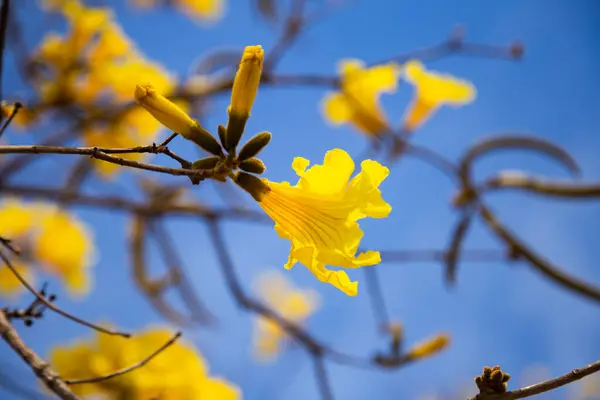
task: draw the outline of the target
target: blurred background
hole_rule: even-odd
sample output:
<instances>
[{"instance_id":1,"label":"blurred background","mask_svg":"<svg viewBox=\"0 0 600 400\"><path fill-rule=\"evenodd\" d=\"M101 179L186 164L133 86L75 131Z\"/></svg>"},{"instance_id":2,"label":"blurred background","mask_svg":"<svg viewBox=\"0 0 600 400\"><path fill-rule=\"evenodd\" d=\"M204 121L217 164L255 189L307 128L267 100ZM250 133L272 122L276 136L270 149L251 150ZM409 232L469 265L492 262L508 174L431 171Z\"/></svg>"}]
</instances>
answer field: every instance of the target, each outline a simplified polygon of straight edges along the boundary
<instances>
[{"instance_id":1,"label":"blurred background","mask_svg":"<svg viewBox=\"0 0 600 400\"><path fill-rule=\"evenodd\" d=\"M455 285L447 285L442 262L386 261L385 251L445 250L459 213L450 203L458 188L448 177L415 157L406 156L390 165L391 173L381 186L384 199L394 207L389 218L361 222L365 235L360 247L382 251L384 261L375 267L390 320L403 324L406 346L444 331L451 335L451 345L439 354L396 370L369 369L326 363L335 399L459 399L477 394L473 379L485 365L498 365L511 374L510 389L564 373L597 360L600 353L600 304L556 285L522 261L460 261ZM460 24L469 42L506 46L518 40L526 47L521 60L455 53L424 63L427 68L470 80L478 90L475 102L460 108L441 107L410 139L455 161L474 143L493 134L514 133L530 134L559 145L578 161L585 181L600 181L600 135L598 131L600 51L600 4L593 0L575 2L547 0L489 2L467 1L326 1L308 0L305 9L317 15L282 54L273 74L335 76L338 60L355 57L371 64L442 42ZM273 362L258 363L253 350L254 315L240 308L227 290L207 225L199 218L179 214L162 221L181 256L189 284L218 320L212 325L183 328L184 335L205 358L212 374L239 385L245 399L319 399L310 357L298 346L288 346ZM268 20L252 0L225 0L221 17L210 21L197 20L171 4L142 8L125 1L85 1L86 6L110 7L122 29L142 54L175 74L180 85L189 82L207 56L221 50L232 53L235 65L245 45L262 44L267 57L277 42L291 4L276 0L277 20ZM106 322L129 332L172 322L156 311L133 284L129 241L131 217L127 212L73 204L67 207L92 228L95 247L91 290L84 296L70 296L59 281L42 274L37 283L47 281L62 308L91 321ZM261 154L271 181L295 181L291 160L299 155L319 164L327 150L342 147L358 161L369 147L369 138L349 125L331 127L321 113L321 98L332 89L323 85L261 85L246 131L247 138L265 129L274 135L270 144ZM599 257L600 205L596 199L559 199L507 191L487 195L488 202L500 219L531 247L565 271L592 284L600 285ZM349 271L352 279L359 281L359 294L352 298L318 281L301 265L283 273L296 286L319 292L321 307L305 322L306 329L335 350L366 357L388 348L389 337L382 333L362 269ZM19 53L33 52L49 31L66 32L64 18L40 8L40 1L12 1L11 17L20 30L19 43L9 28L4 60L2 95L5 101L34 102L40 94L24 78ZM123 168L109 180L97 175L85 180L78 190L90 196L124 196L140 200L139 179L186 186L188 198L208 207L240 207L260 211L250 197L230 183L208 181L192 187L188 179ZM283 270L290 244L278 237L270 222L256 223L230 218L221 224L240 282L255 295L253 281L265 271ZM95 335L89 329L48 312L30 328L17 328L24 341L45 358L53 347ZM60 187L79 156L43 155L0 184L0 196L15 195L2 186L20 185ZM479 180L502 169L521 170L555 179L570 178L560 165L533 153L514 151L494 154L476 163L475 174ZM41 390L27 366L4 344L0 348L0 399L24 399ZM228 89L198 100L189 112L212 131L227 121ZM3 144L37 144L56 131L64 115L19 130L12 125L2 138ZM398 127L414 89L402 81L396 94L381 97L389 122ZM507 250L476 217L463 249ZM583 385L577 383L541 396L547 399L600 399L600 391L583 396ZM169 147L188 159L199 158L198 150L179 137ZM162 270L157 245L149 245L147 256L151 271ZM14 307L29 304L29 294L4 298L2 302ZM156 154L145 161L178 167ZM164 128L155 141L163 140L170 133ZM3 164L13 155L0 155ZM83 145L76 138L67 145ZM232 74L227 68L214 73Z\"/></svg>"}]
</instances>

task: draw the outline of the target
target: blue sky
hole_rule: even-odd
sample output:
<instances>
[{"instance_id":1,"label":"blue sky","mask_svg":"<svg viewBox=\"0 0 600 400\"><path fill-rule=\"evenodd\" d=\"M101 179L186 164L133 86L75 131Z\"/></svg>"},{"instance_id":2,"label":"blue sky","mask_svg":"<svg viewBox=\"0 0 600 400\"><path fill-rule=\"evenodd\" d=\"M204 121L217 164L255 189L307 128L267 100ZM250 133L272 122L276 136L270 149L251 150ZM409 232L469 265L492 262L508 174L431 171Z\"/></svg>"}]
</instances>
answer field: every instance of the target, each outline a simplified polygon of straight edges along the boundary
<instances>
[{"instance_id":1,"label":"blue sky","mask_svg":"<svg viewBox=\"0 0 600 400\"><path fill-rule=\"evenodd\" d=\"M600 33L600 5L591 0L577 2L545 0L489 2L428 0L424 1L363 0L350 2L307 31L279 63L278 72L333 74L339 58L354 57L372 62L442 41L457 23L465 26L468 40L504 45L518 38L526 45L526 57L520 62L453 56L427 66L471 80L478 88L477 102L460 109L442 109L415 136L414 140L456 160L471 144L487 135L504 132L532 133L562 146L580 162L585 180L600 180L599 137L596 119L600 104L600 54L596 48ZM391 317L404 323L407 345L444 330L452 335L452 346L441 355L394 372L358 370L329 363L328 368L336 399L410 399L437 392L447 395L471 383L483 366L499 364L519 382L519 374L531 365L544 364L554 376L599 359L600 306L557 287L523 263L463 263L459 269L457 286L447 290L440 265L423 263L384 263L377 267ZM250 351L253 317L238 309L226 290L205 227L198 222L179 218L168 222L182 252L192 283L220 320L217 327L184 332L206 357L213 372L241 385L245 399L318 399L310 361L301 350L290 351L273 364L257 365ZM247 2L230 0L225 18L213 27L199 26L184 15L171 11L139 12L120 3L115 8L119 21L144 53L184 77L198 58L216 47L241 49L245 45L261 43L268 53L277 36L256 15ZM289 164L298 155L319 163L326 151L339 146L357 157L365 148L366 140L349 127L329 128L320 116L318 104L326 90L315 87L261 88L246 132L271 131L274 139L262 155L272 180L291 180L294 176ZM364 247L382 250L444 248L456 215L449 202L455 189L444 175L417 160L407 159L396 165L382 187L384 198L394 207L389 219L364 222ZM529 244L568 272L600 285L600 271L597 266L600 205L594 201L562 202L514 193L491 195L490 202L501 218ZM130 331L162 322L131 285L126 244L127 215L74 208L94 226L100 252L95 269L95 291L79 302L61 296L63 308L92 320L112 322ZM377 334L362 271L352 271L352 277L361 281L359 295L352 299L317 281L301 265L286 273L295 284L320 291L323 307L307 324L312 333L336 349L365 357L386 346L385 340ZM238 273L249 289L253 278L267 269L281 268L287 259L288 242L280 240L271 227L227 222L225 228ZM44 356L51 346L93 333L51 314L31 329L20 329L24 340ZM490 157L478 164L477 176L482 177L502 169L520 169L553 177L567 178L563 169L542 158L519 152ZM404 84L397 94L383 98L390 121L399 121L412 90ZM500 248L484 226L477 222L465 248ZM56 179L61 172L55 163L50 168L29 168L20 177L26 181ZM211 128L225 121L226 95L212 102L205 124ZM0 359L24 377L29 375L21 362L2 345ZM218 202L213 183L191 189L201 201ZM8 65L4 81L7 93L21 93L14 69ZM569 389L549 394L546 399L570 398ZM86 186L88 193L102 193L106 183ZM173 147L184 154L193 154L182 140ZM37 26L27 35L32 45L41 31ZM36 18L32 7L25 7L20 17ZM296 367L300 372L284 384Z\"/></svg>"}]
</instances>

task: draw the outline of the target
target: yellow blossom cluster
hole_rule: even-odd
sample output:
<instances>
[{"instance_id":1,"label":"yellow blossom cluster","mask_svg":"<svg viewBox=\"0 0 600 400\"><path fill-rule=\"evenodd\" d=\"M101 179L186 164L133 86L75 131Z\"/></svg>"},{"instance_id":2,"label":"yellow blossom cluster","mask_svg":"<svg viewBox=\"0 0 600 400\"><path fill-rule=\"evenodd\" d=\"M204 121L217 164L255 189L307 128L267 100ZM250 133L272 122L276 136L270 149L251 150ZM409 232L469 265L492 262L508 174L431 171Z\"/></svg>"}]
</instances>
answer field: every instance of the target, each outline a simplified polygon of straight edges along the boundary
<instances>
[{"instance_id":1,"label":"yellow blossom cluster","mask_svg":"<svg viewBox=\"0 0 600 400\"><path fill-rule=\"evenodd\" d=\"M80 295L88 292L90 288L90 282L89 269L92 264L94 248L90 231L83 223L74 216L49 204L37 203L25 203L15 199L6 199L0 205L0 236L14 242L16 246L22 249L23 256L12 263L16 270L31 284L35 274L38 270L57 277L61 279L70 293ZM6 265L1 265L0 270L0 294L12 296L18 294L25 289L12 272Z\"/></svg>"},{"instance_id":2,"label":"yellow blossom cluster","mask_svg":"<svg viewBox=\"0 0 600 400\"><path fill-rule=\"evenodd\" d=\"M206 362L193 346L180 340L165 349L143 366L120 376L94 383L87 383L70 386L76 395L88 398L141 400L153 399L170 400L237 400L242 398L241 392L236 386L221 378L209 376ZM166 343L172 335L167 328L153 327L140 332L128 339L121 337L97 333L94 339L81 341L68 346L54 348L50 356L50 362L60 376L66 379L84 379L103 376L131 366L144 359L151 353Z\"/></svg>"},{"instance_id":3,"label":"yellow blossom cluster","mask_svg":"<svg viewBox=\"0 0 600 400\"><path fill-rule=\"evenodd\" d=\"M401 77L415 88L412 101L405 113L402 123L402 132L409 133L420 127L432 114L436 109L443 105L461 106L472 102L476 95L475 87L469 82L448 75L426 70L419 60L410 60L402 66L394 62L368 67L360 60L348 59L340 61L339 67L340 81L340 91L325 94L322 104L323 113L326 120L335 125L350 123L363 133L373 136L379 136L391 131L379 99L382 93L395 93L398 86L398 79Z\"/></svg>"},{"instance_id":4,"label":"yellow blossom cluster","mask_svg":"<svg viewBox=\"0 0 600 400\"><path fill-rule=\"evenodd\" d=\"M299 262L306 266L320 281L329 283L351 297L358 293L358 283L351 281L346 271L327 269L326 265L344 268L355 268L377 264L382 260L378 251L367 251L356 255L363 233L357 221L363 218L386 218L391 211L391 206L382 199L379 186L389 173L388 169L374 160L366 160L361 163L362 171L350 179L356 167L351 157L343 149L335 149L326 153L323 165L309 167L309 160L299 157L295 158L292 167L300 179L294 187L287 182L275 182L257 177L244 171L233 173L235 166L236 149L251 111L258 90L264 54L261 46L246 46L233 85L228 125L219 132L220 146L208 131L202 129L182 110L175 106L149 86L139 86L134 93L136 100L158 121L182 132L184 137L192 139L191 132L202 133L203 140L195 140L201 147L206 145L209 138L216 148L212 152L218 159L225 158L221 144L228 153L230 168L225 176L230 178L252 196L275 223L275 229L280 237L290 240L291 244L290 254L285 268L290 269ZM371 83L390 88L395 84L395 69L382 67L375 73L363 73L359 62L347 66L348 73L357 73ZM261 140L258 148L251 150L246 146L253 144L252 138L241 151L239 155L254 155L268 143ZM341 108L342 99L335 100ZM260 173L265 170L261 163ZM380 79L383 73L387 79Z\"/></svg>"},{"instance_id":5,"label":"yellow blossom cluster","mask_svg":"<svg viewBox=\"0 0 600 400\"><path fill-rule=\"evenodd\" d=\"M83 140L86 146L111 147L129 147L148 144L155 141L161 125L141 109L125 105L131 101L130 94L138 80L151 82L164 93L171 94L177 82L160 64L150 61L137 49L118 23L110 9L86 6L78 0L46 0L45 5L51 11L57 12L66 20L68 28L66 34L50 33L45 36L35 53L35 61L45 68L36 87L40 98L45 107L70 103L84 109L93 119L83 127ZM111 163L97 162L100 172L107 178L119 167ZM98 106L122 107L122 111L97 115ZM123 155L126 159L139 160L144 155L134 153Z\"/></svg>"},{"instance_id":6,"label":"yellow blossom cluster","mask_svg":"<svg viewBox=\"0 0 600 400\"><path fill-rule=\"evenodd\" d=\"M173 0L169 2L182 12L199 22L216 21L222 17L224 10L224 0ZM132 0L132 3L137 7L145 9L155 7L160 3L160 0Z\"/></svg>"},{"instance_id":7,"label":"yellow blossom cluster","mask_svg":"<svg viewBox=\"0 0 600 400\"><path fill-rule=\"evenodd\" d=\"M272 271L260 276L256 284L257 290L266 304L280 316L295 324L302 324L308 317L314 313L318 306L319 300L318 294L311 290L303 290L296 288L279 272ZM256 321L255 336L255 347L257 356L262 360L272 360L279 351L282 343L286 336L285 332L279 324L270 319L263 317L258 317Z\"/></svg>"}]
</instances>

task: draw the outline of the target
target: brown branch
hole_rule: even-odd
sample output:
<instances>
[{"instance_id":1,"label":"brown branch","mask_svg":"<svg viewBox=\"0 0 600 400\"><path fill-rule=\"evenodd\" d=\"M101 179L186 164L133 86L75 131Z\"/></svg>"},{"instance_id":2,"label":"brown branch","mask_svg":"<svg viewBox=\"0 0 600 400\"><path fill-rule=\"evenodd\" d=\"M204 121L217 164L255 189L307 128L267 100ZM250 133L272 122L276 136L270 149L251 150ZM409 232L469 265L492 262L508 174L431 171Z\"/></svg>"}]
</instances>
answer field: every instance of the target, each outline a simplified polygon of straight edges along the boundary
<instances>
[{"instance_id":1,"label":"brown branch","mask_svg":"<svg viewBox=\"0 0 600 400\"><path fill-rule=\"evenodd\" d=\"M480 394L470 399L471 400L511 400L524 398L536 395L553 390L560 387L568 384L592 374L600 371L600 360L579 369L575 369L568 373L558 377L532 385L519 389L499 394Z\"/></svg>"},{"instance_id":2,"label":"brown branch","mask_svg":"<svg viewBox=\"0 0 600 400\"><path fill-rule=\"evenodd\" d=\"M79 399L67 386L60 378L56 372L51 369L48 363L43 360L33 351L26 346L5 316L4 312L0 311L0 335L7 344L21 357L34 373L44 384L48 389L64 400L77 400Z\"/></svg>"},{"instance_id":3,"label":"brown branch","mask_svg":"<svg viewBox=\"0 0 600 400\"><path fill-rule=\"evenodd\" d=\"M14 267L9 259L0 248L0 258L25 288L34 295L39 302L43 304L49 309L62 316L75 322L93 329L106 334L122 336L128 338L130 334L99 326L66 312L55 305L29 284L26 280Z\"/></svg>"},{"instance_id":4,"label":"brown branch","mask_svg":"<svg viewBox=\"0 0 600 400\"><path fill-rule=\"evenodd\" d=\"M82 155L88 155L94 158L109 162L117 165L146 170L178 176L186 176L194 178L206 178L211 176L213 172L206 170L195 170L179 168L171 168L129 160L110 155L111 154L150 153L163 153L166 151L156 146L144 146L129 148L114 148L80 147L41 146L31 145L33 146L0 146L0 154L59 154Z\"/></svg>"},{"instance_id":5,"label":"brown branch","mask_svg":"<svg viewBox=\"0 0 600 400\"><path fill-rule=\"evenodd\" d=\"M64 382L68 385L74 385L88 383L95 383L100 382L114 378L125 374L144 366L159 354L175 343L182 335L182 332L178 332L172 337L164 344L142 360L128 367L119 370L109 374L102 376L82 379L78 379L70 380L66 379Z\"/></svg>"},{"instance_id":6,"label":"brown branch","mask_svg":"<svg viewBox=\"0 0 600 400\"><path fill-rule=\"evenodd\" d=\"M600 197L600 183L582 183L564 182L539 178L521 173L504 172L486 180L478 189L479 192L485 192L508 189L519 190L545 196L562 198L583 199L595 198Z\"/></svg>"},{"instance_id":7,"label":"brown branch","mask_svg":"<svg viewBox=\"0 0 600 400\"><path fill-rule=\"evenodd\" d=\"M509 135L489 138L472 147L461 159L459 173L462 189L459 204L463 206L474 206L488 227L507 247L515 258L524 259L535 269L556 283L572 291L600 303L600 288L589 284L585 281L569 275L532 250L514 234L510 230L503 226L495 215L484 203L481 195L472 181L472 166L475 161L482 156L498 150L515 149L533 150L550 157L559 162L575 176L580 176L580 168L571 155L561 148L542 139L524 136L513 136Z\"/></svg>"},{"instance_id":8,"label":"brown branch","mask_svg":"<svg viewBox=\"0 0 600 400\"><path fill-rule=\"evenodd\" d=\"M546 277L563 287L597 302L600 302L600 288L590 284L585 280L570 276L559 268L537 254L505 227L501 224L494 214L480 200L478 210L485 224L508 246L518 259L525 259L535 269Z\"/></svg>"}]
</instances>

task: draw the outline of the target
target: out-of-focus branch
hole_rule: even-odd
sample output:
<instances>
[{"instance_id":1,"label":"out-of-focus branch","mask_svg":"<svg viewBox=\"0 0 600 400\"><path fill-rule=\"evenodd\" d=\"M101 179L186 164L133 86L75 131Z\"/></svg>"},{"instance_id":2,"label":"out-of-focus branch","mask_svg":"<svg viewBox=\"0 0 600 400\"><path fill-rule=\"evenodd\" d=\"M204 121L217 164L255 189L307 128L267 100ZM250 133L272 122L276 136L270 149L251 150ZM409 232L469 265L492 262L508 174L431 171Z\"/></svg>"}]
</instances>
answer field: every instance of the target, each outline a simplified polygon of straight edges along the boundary
<instances>
[{"instance_id":1,"label":"out-of-focus branch","mask_svg":"<svg viewBox=\"0 0 600 400\"><path fill-rule=\"evenodd\" d=\"M11 271L23 286L36 297L37 300L51 310L62 316L75 322L93 329L106 334L126 337L130 337L130 334L99 326L66 312L55 305L28 283L27 281L12 264L10 260L0 248L0 258ZM4 241L1 245L8 246ZM13 249L10 249L14 252L17 252Z\"/></svg>"},{"instance_id":2,"label":"out-of-focus branch","mask_svg":"<svg viewBox=\"0 0 600 400\"><path fill-rule=\"evenodd\" d=\"M8 17L10 9L10 0L2 0L2 3L0 7L0 102L3 98L2 93L3 86L2 84L3 78L4 54L6 34L8 27Z\"/></svg>"},{"instance_id":3,"label":"out-of-focus branch","mask_svg":"<svg viewBox=\"0 0 600 400\"><path fill-rule=\"evenodd\" d=\"M165 343L161 347L157 349L145 358L134 364L130 366L111 373L103 376L87 378L82 379L64 380L67 385L74 385L88 383L95 383L100 382L114 378L128 373L144 366L159 354L166 350L166 349L172 345L182 336L182 332L178 332L173 336Z\"/></svg>"},{"instance_id":4,"label":"out-of-focus branch","mask_svg":"<svg viewBox=\"0 0 600 400\"><path fill-rule=\"evenodd\" d=\"M25 362L32 370L39 379L43 382L46 387L62 399L67 400L77 400L79 399L68 387L53 369L32 350L26 346L8 320L3 311L0 311L0 335L3 339Z\"/></svg>"},{"instance_id":5,"label":"out-of-focus branch","mask_svg":"<svg viewBox=\"0 0 600 400\"><path fill-rule=\"evenodd\" d=\"M600 360L581 368L575 369L561 376L515 390L496 394L480 394L470 399L471 400L511 400L525 398L547 392L576 381L594 373L600 371Z\"/></svg>"},{"instance_id":6,"label":"out-of-focus branch","mask_svg":"<svg viewBox=\"0 0 600 400\"><path fill-rule=\"evenodd\" d=\"M520 172L506 171L499 174L486 180L477 190L481 193L509 189L522 191L549 197L576 199L590 199L600 197L600 183L578 183L544 179L524 174Z\"/></svg>"},{"instance_id":7,"label":"out-of-focus branch","mask_svg":"<svg viewBox=\"0 0 600 400\"><path fill-rule=\"evenodd\" d=\"M209 208L193 203L150 204L143 202L118 196L96 196L77 193L65 200L65 204L87 206L129 212L137 214L157 216L171 215L188 216L192 215L210 219L218 219L262 223L268 222L268 218L263 214L253 211L234 208ZM61 189L24 185L0 185L0 192L18 196L51 200L58 200L61 196Z\"/></svg>"},{"instance_id":8,"label":"out-of-focus branch","mask_svg":"<svg viewBox=\"0 0 600 400\"><path fill-rule=\"evenodd\" d=\"M510 250L515 258L528 261L529 265L556 283L572 291L600 303L600 288L567 274L532 250L514 234L500 223L499 219L495 215L485 204L476 186L472 181L472 175L471 171L473 163L482 156L498 150L517 149L534 150L558 161L576 176L580 176L580 169L575 160L565 151L559 147L541 139L526 137L505 136L486 139L469 150L462 158L460 163L459 174L462 186L461 191L454 203L460 206L475 207L485 223L490 229Z\"/></svg>"}]
</instances>

